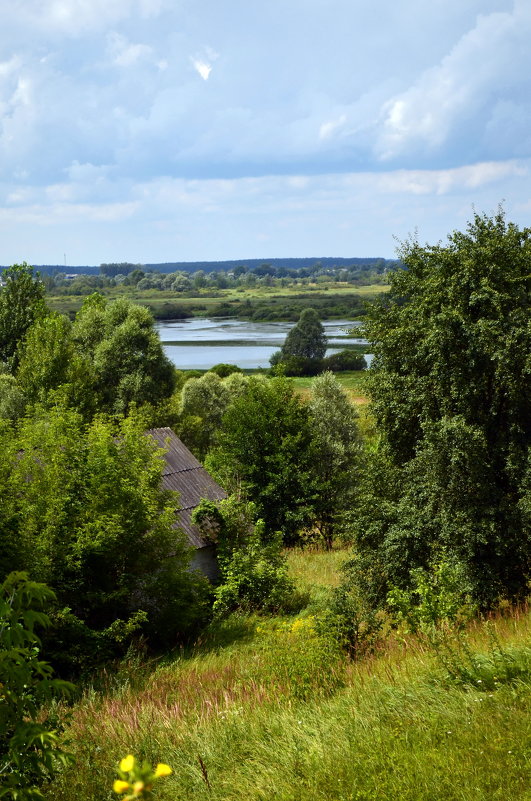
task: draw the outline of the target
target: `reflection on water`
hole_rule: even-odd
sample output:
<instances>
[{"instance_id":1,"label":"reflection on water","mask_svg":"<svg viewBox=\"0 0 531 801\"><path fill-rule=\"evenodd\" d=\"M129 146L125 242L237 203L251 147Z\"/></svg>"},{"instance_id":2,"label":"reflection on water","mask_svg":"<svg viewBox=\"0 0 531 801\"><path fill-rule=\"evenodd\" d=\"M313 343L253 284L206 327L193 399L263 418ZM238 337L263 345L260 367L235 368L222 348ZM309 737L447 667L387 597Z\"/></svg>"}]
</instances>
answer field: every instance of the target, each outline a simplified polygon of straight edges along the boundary
<instances>
[{"instance_id":1,"label":"reflection on water","mask_svg":"<svg viewBox=\"0 0 531 801\"><path fill-rule=\"evenodd\" d=\"M159 322L156 326L166 353L175 366L181 369L207 369L219 363L232 363L244 368L269 367L269 359L273 352L281 347L289 330L293 327L294 323L284 322L259 322L247 321L231 318L194 318L187 320ZM330 346L326 355L339 351L345 342L348 330L361 325L359 321L340 320L323 322ZM364 343L364 340L348 338L348 342Z\"/></svg>"}]
</instances>

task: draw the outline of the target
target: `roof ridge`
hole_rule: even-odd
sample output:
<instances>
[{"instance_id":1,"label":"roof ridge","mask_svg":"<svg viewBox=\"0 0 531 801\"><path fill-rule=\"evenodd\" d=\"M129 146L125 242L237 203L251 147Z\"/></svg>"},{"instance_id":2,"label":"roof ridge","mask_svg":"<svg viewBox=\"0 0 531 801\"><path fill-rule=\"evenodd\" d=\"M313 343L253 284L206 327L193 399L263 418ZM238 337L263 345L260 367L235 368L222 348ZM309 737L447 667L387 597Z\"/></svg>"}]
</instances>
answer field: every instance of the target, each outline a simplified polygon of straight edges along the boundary
<instances>
[{"instance_id":1,"label":"roof ridge","mask_svg":"<svg viewBox=\"0 0 531 801\"><path fill-rule=\"evenodd\" d=\"M205 472L211 478L209 474L202 465L197 465L199 466L190 467L179 469L172 470L163 474L166 476L170 475L174 475L201 469L205 470Z\"/></svg>"}]
</instances>

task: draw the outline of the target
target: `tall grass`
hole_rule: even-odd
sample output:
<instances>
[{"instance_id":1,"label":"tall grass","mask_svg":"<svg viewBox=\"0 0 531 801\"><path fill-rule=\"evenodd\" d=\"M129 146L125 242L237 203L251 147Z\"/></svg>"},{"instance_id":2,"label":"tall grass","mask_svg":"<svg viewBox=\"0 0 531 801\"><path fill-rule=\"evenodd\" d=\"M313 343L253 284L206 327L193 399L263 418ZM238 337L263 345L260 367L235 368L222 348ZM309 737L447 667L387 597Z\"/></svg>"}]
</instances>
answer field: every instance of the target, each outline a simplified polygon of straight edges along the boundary
<instances>
[{"instance_id":1,"label":"tall grass","mask_svg":"<svg viewBox=\"0 0 531 801\"><path fill-rule=\"evenodd\" d=\"M89 690L73 710L69 733L76 758L75 768L63 774L44 794L51 801L90 801L108 798L116 762L127 753L171 764L175 772L158 791L159 799L288 801L332 799L342 801L522 801L530 799L531 726L530 721L531 679L528 672L491 690L453 684L426 644L409 637L388 639L378 654L358 663L349 663L316 636L310 619L241 617L220 625L193 655L179 656L144 674L134 670L101 694ZM531 622L527 611L494 620L488 625L474 625L467 635L470 650L491 650L493 626L499 649L512 648L515 656L529 641ZM317 560L310 557L311 568L303 569L293 553L290 568L310 582Z\"/></svg>"}]
</instances>

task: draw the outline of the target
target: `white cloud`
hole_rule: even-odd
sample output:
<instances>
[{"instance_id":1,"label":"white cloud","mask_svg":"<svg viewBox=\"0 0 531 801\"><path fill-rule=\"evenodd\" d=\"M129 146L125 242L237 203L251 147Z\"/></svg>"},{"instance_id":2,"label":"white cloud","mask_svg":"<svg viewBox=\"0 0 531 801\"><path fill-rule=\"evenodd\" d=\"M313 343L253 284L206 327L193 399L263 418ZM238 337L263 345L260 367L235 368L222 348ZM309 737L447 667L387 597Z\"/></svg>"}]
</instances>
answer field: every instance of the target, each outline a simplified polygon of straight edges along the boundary
<instances>
[{"instance_id":1,"label":"white cloud","mask_svg":"<svg viewBox=\"0 0 531 801\"><path fill-rule=\"evenodd\" d=\"M320 125L319 132L319 137L321 140L328 139L331 137L340 129L345 125L347 119L345 114L343 114L337 119L331 120L324 123Z\"/></svg>"},{"instance_id":2,"label":"white cloud","mask_svg":"<svg viewBox=\"0 0 531 801\"><path fill-rule=\"evenodd\" d=\"M203 80L207 81L209 77L212 70L212 65L201 59L192 58L191 60L194 68Z\"/></svg>"},{"instance_id":3,"label":"white cloud","mask_svg":"<svg viewBox=\"0 0 531 801\"><path fill-rule=\"evenodd\" d=\"M531 35L531 4L516 3L513 12L495 13L478 17L476 25L464 35L438 65L425 71L410 88L389 99L382 107L381 132L377 139L375 150L381 159L388 160L417 149L429 152L441 147L451 135L457 135L470 126L482 125L485 109L498 94L529 83L529 59L528 42Z\"/></svg>"},{"instance_id":4,"label":"white cloud","mask_svg":"<svg viewBox=\"0 0 531 801\"><path fill-rule=\"evenodd\" d=\"M444 170L399 170L375 175L375 181L381 191L388 192L421 195L431 194L441 195L471 189L479 189L489 184L501 181L510 177L525 178L529 173L529 166L512 160L507 162L490 162L482 163Z\"/></svg>"},{"instance_id":5,"label":"white cloud","mask_svg":"<svg viewBox=\"0 0 531 801\"><path fill-rule=\"evenodd\" d=\"M55 197L50 205L43 204L31 205L24 207L0 208L0 225L14 225L25 224L43 226L49 226L69 224L80 221L87 223L96 222L108 225L131 218L138 209L138 204L134 202L127 202L97 205L91 204L76 204L57 202Z\"/></svg>"},{"instance_id":6,"label":"white cloud","mask_svg":"<svg viewBox=\"0 0 531 801\"><path fill-rule=\"evenodd\" d=\"M52 219L54 233L92 250L105 246L143 251L131 260L173 255L174 235L190 257L209 247L250 253L260 232L268 232L270 250L307 252L323 242L320 252L392 252L367 232L378 227L383 241L432 217L427 231L443 232L475 203L478 209L507 197L509 209L524 208L531 198L528 173L531 154L531 9L530 0L408 0L361 4L343 0L292 0L288 3L253 3L185 0L0 0L2 27L0 58L0 182L0 204L38 220ZM44 224L3 219L1 243L24 244L47 247ZM112 260L112 253L97 252L95 259Z\"/></svg>"},{"instance_id":7,"label":"white cloud","mask_svg":"<svg viewBox=\"0 0 531 801\"><path fill-rule=\"evenodd\" d=\"M114 64L121 67L130 67L140 61L151 58L152 54L152 48L148 45L139 43L135 44L129 42L126 37L114 32L108 35L110 57Z\"/></svg>"},{"instance_id":8,"label":"white cloud","mask_svg":"<svg viewBox=\"0 0 531 801\"><path fill-rule=\"evenodd\" d=\"M94 30L100 30L135 16L145 19L159 15L170 0L24 0L20 5L19 12L25 23L33 28L75 37L82 36Z\"/></svg>"}]
</instances>

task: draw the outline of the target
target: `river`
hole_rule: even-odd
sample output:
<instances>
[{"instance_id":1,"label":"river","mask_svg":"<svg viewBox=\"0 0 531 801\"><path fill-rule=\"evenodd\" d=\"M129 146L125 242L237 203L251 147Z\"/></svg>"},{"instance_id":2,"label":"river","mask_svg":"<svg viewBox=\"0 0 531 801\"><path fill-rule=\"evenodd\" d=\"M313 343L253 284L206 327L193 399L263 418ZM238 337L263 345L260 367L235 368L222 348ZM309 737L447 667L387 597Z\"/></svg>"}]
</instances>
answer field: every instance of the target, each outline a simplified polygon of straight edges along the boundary
<instances>
[{"instance_id":1,"label":"river","mask_svg":"<svg viewBox=\"0 0 531 801\"><path fill-rule=\"evenodd\" d=\"M179 321L161 321L155 324L167 355L178 369L208 369L219 363L229 363L244 368L268 367L270 355L281 347L288 332L295 323L283 322L257 322L228 318L193 318ZM339 351L348 343L365 344L365 340L347 337L347 330L361 326L360 321L336 320L323 322L329 345L327 355Z\"/></svg>"}]
</instances>

